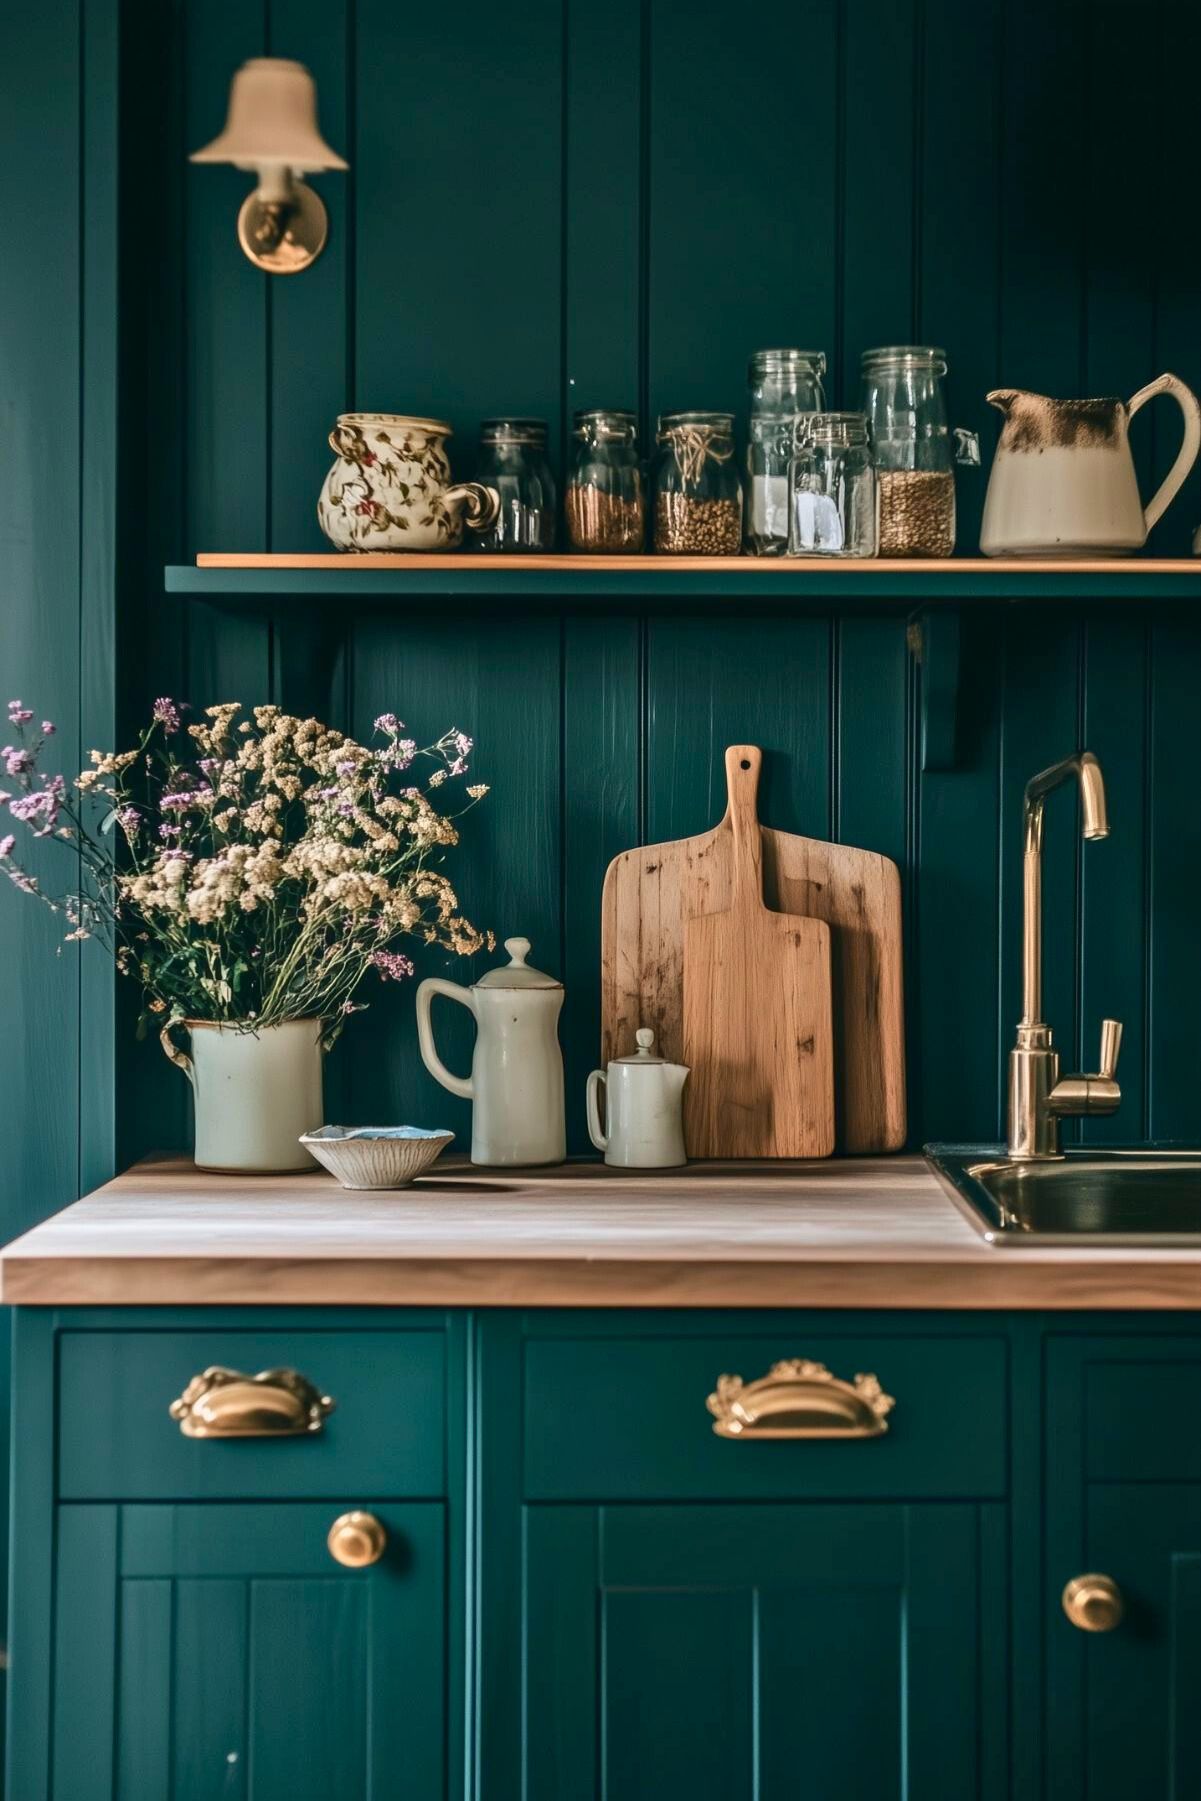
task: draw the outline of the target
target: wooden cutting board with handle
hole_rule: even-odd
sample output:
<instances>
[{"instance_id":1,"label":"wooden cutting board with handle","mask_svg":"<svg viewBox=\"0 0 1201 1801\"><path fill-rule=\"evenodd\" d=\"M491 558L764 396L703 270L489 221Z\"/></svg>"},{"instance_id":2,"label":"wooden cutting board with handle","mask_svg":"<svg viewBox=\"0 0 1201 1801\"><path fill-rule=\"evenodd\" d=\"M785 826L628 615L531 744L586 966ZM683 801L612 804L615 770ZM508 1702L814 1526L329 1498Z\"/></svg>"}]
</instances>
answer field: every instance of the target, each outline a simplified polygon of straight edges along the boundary
<instances>
[{"instance_id":1,"label":"wooden cutting board with handle","mask_svg":"<svg viewBox=\"0 0 1201 1801\"><path fill-rule=\"evenodd\" d=\"M691 1072L685 1091L685 1138L689 1155L698 1158L828 1157L834 1149L834 1111L830 933L825 921L768 910L763 899L761 834L755 809L760 756L735 746L726 753L733 863L729 909L688 918L684 923L683 992L683 1058Z\"/></svg>"},{"instance_id":2,"label":"wooden cutting board with handle","mask_svg":"<svg viewBox=\"0 0 1201 1801\"><path fill-rule=\"evenodd\" d=\"M835 1092L836 1148L844 1153L863 1154L901 1149L906 1139L906 1120L900 876L895 863L880 854L761 827L763 890L769 908L826 921L831 931ZM683 1061L684 930L688 918L728 910L733 890L733 828L730 812L708 833L621 853L608 867L602 903L602 1061L634 1052L636 1030L643 1024L655 1029L659 1053L670 1060ZM762 753L754 746L734 746L726 756L751 762L757 782Z\"/></svg>"}]
</instances>

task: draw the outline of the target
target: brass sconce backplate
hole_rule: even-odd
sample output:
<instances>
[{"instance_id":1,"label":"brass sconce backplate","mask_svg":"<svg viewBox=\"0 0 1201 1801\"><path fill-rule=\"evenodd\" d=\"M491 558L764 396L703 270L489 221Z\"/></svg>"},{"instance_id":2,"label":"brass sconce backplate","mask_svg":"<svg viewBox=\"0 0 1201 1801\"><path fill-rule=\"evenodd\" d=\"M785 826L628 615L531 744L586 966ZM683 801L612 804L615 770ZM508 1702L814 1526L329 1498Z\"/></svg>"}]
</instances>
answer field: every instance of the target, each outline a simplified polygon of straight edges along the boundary
<instances>
[{"instance_id":1,"label":"brass sconce backplate","mask_svg":"<svg viewBox=\"0 0 1201 1801\"><path fill-rule=\"evenodd\" d=\"M270 274L291 274L307 268L321 253L328 236L328 215L321 197L305 182L294 179L286 202L264 202L256 192L249 195L239 211L237 226L238 240L245 255L260 269Z\"/></svg>"}]
</instances>

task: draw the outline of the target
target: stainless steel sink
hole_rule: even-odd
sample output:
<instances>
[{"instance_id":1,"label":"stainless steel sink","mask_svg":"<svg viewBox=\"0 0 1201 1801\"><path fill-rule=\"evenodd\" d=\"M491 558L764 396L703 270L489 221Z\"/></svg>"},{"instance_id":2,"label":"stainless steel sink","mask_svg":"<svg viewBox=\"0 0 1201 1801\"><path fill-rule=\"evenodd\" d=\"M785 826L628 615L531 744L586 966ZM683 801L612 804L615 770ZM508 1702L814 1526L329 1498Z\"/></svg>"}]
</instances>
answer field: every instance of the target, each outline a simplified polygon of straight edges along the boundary
<instances>
[{"instance_id":1,"label":"stainless steel sink","mask_svg":"<svg viewBox=\"0 0 1201 1801\"><path fill-rule=\"evenodd\" d=\"M1201 1148L1069 1149L1060 1159L1028 1161L1012 1160L1002 1146L927 1145L926 1154L976 1228L996 1244L1095 1242L1099 1244L1196 1244L1201 1237Z\"/></svg>"}]
</instances>

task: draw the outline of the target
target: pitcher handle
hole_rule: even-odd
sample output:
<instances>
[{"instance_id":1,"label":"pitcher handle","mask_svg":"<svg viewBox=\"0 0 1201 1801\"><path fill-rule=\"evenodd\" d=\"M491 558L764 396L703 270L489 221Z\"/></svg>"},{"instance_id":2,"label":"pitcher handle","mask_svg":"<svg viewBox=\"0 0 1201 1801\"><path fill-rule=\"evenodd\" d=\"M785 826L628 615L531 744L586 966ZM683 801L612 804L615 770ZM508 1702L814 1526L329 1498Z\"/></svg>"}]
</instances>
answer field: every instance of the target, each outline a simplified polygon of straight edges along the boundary
<instances>
[{"instance_id":1,"label":"pitcher handle","mask_svg":"<svg viewBox=\"0 0 1201 1801\"><path fill-rule=\"evenodd\" d=\"M595 1148L603 1153L609 1149L609 1135L601 1129L599 1107L599 1096L601 1087L605 1085L607 1094L607 1078L604 1070L596 1069L589 1076L587 1081L586 1096L587 1125L591 1141Z\"/></svg>"},{"instance_id":2,"label":"pitcher handle","mask_svg":"<svg viewBox=\"0 0 1201 1801\"><path fill-rule=\"evenodd\" d=\"M192 1060L175 1044L170 1035L171 1028L169 1023L160 1030L160 1044L168 1059L182 1070L193 1087L195 1087L195 1076Z\"/></svg>"},{"instance_id":3,"label":"pitcher handle","mask_svg":"<svg viewBox=\"0 0 1201 1801\"><path fill-rule=\"evenodd\" d=\"M474 1018L474 1006L469 989L440 978L425 978L416 991L416 1013L420 1054L427 1069L444 1088L461 1098L472 1100L474 1093L471 1079L457 1077L445 1067L435 1048L431 1015L431 1003L435 995L441 994L465 1006Z\"/></svg>"},{"instance_id":4,"label":"pitcher handle","mask_svg":"<svg viewBox=\"0 0 1201 1801\"><path fill-rule=\"evenodd\" d=\"M1201 403L1193 392L1181 379L1170 373L1164 373L1136 393L1128 403L1127 411L1131 417L1149 400L1163 393L1171 394L1181 409L1184 419L1184 434L1180 450L1170 470L1144 511L1145 526L1148 534L1162 516L1176 495L1190 471L1201 447Z\"/></svg>"},{"instance_id":5,"label":"pitcher handle","mask_svg":"<svg viewBox=\"0 0 1201 1801\"><path fill-rule=\"evenodd\" d=\"M488 531L495 523L500 511L500 498L497 489L487 485L474 482L467 482L445 488L442 497L445 504L452 508L460 504L464 506L464 522L469 529L478 532Z\"/></svg>"}]
</instances>

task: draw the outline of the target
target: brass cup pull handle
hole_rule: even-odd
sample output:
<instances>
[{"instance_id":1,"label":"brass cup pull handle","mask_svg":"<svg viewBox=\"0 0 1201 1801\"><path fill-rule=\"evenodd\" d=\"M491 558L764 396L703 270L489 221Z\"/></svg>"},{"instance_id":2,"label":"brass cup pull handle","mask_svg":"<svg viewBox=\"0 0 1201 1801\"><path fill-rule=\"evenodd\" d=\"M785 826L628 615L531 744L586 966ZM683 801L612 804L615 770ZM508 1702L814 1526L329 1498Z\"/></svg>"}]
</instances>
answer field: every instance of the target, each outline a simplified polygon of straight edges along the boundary
<instances>
[{"instance_id":1,"label":"brass cup pull handle","mask_svg":"<svg viewBox=\"0 0 1201 1801\"><path fill-rule=\"evenodd\" d=\"M285 1368L273 1369L250 1375L220 1366L211 1366L191 1380L181 1395L169 1405L169 1413L185 1436L202 1439L295 1436L320 1432L335 1403L297 1371Z\"/></svg>"},{"instance_id":2,"label":"brass cup pull handle","mask_svg":"<svg viewBox=\"0 0 1201 1801\"><path fill-rule=\"evenodd\" d=\"M1085 1573L1070 1579L1062 1590L1061 1603L1067 1619L1077 1629L1088 1632L1108 1632L1119 1626L1124 1614L1124 1600L1117 1584L1109 1575L1098 1573Z\"/></svg>"},{"instance_id":3,"label":"brass cup pull handle","mask_svg":"<svg viewBox=\"0 0 1201 1801\"><path fill-rule=\"evenodd\" d=\"M327 1535L327 1546L333 1559L346 1568L365 1568L377 1563L383 1556L387 1543L387 1532L377 1517L367 1511L353 1510L338 1517L331 1526Z\"/></svg>"},{"instance_id":4,"label":"brass cup pull handle","mask_svg":"<svg viewBox=\"0 0 1201 1801\"><path fill-rule=\"evenodd\" d=\"M884 1393L875 1375L859 1373L851 1382L835 1377L824 1364L806 1359L778 1361L763 1378L745 1384L739 1375L722 1375L706 1404L715 1421L712 1431L727 1438L786 1439L811 1438L864 1438L880 1436L889 1430L886 1417L895 1405L894 1398Z\"/></svg>"}]
</instances>

